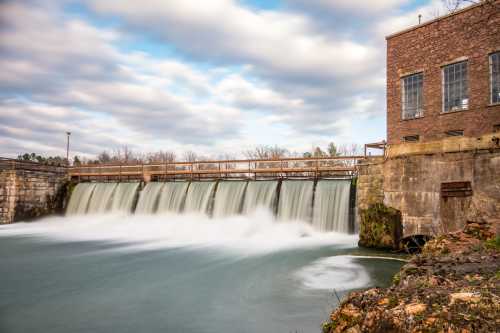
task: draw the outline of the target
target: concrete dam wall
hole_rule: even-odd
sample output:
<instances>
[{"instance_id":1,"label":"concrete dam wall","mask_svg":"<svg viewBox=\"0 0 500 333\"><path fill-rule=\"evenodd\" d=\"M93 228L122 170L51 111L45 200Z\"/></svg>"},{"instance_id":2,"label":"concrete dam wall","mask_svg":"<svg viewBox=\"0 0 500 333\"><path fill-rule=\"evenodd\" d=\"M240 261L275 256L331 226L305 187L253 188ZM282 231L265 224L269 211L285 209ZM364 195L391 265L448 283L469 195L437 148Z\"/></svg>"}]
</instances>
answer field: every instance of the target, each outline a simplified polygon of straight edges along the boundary
<instances>
[{"instance_id":1,"label":"concrete dam wall","mask_svg":"<svg viewBox=\"0 0 500 333\"><path fill-rule=\"evenodd\" d=\"M358 209L364 209L377 202L402 211L403 237L414 235L435 235L462 229L467 220L480 218L497 219L500 215L500 149L489 137L482 140L474 138L466 141L461 139L423 145L415 144L398 145L384 157L369 159L367 163L359 166L357 193L357 201Z\"/></svg>"}]
</instances>

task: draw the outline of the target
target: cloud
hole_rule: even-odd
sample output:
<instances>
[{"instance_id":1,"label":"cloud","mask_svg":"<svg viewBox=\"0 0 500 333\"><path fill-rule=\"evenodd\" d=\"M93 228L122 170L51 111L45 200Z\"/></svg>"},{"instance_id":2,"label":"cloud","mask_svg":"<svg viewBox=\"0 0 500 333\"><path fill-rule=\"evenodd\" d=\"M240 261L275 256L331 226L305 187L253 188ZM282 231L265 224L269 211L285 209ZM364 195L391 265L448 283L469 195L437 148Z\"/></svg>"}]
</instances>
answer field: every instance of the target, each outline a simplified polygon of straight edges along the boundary
<instances>
[{"instance_id":1,"label":"cloud","mask_svg":"<svg viewBox=\"0 0 500 333\"><path fill-rule=\"evenodd\" d=\"M364 1L342 0L287 0L287 2L293 5L298 5L303 8L305 7L324 10L331 12L338 13L339 11L355 13L359 15L371 15L375 13L378 13L397 8L409 2L409 0L378 0Z\"/></svg>"},{"instance_id":2,"label":"cloud","mask_svg":"<svg viewBox=\"0 0 500 333\"><path fill-rule=\"evenodd\" d=\"M257 144L285 144L291 150L330 140L363 141L353 130L353 124L383 118L385 111L385 58L383 33L409 23L414 12L401 11L400 6L410 2L393 0L364 2L287 0L282 7L271 9L250 8L235 0L215 0L203 5L194 0L92 1L82 3L76 0L60 1L0 1L0 69L3 78L0 82L0 141L5 153L16 154L21 150L32 149L38 152L63 152L64 131L74 131L75 153L94 154L126 143L140 150L171 149L179 151L194 150L216 154L228 149ZM166 55L154 50L163 46L173 50ZM146 39L152 48L144 47ZM77 9L67 9L76 3Z\"/></svg>"},{"instance_id":3,"label":"cloud","mask_svg":"<svg viewBox=\"0 0 500 333\"><path fill-rule=\"evenodd\" d=\"M0 111L3 126L2 136L20 139L23 134L40 140L40 133L55 135L56 130L62 133L71 126L71 119L77 119L83 114L94 121L84 123L91 127L104 121L120 127L122 133L141 133L141 140L161 140L187 144L211 145L216 138L237 137L240 124L238 118L240 111L229 106L215 104L209 101L197 102L182 94L173 94L174 89L209 94L209 77L175 61L157 61L136 53L122 53L113 44L120 34L110 30L96 28L83 21L69 18L55 8L43 6L33 6L21 3L2 3L1 8L3 27L0 32L0 68L5 79L0 82L2 101L27 100L32 104L48 106L34 109L19 106L15 108L10 101ZM59 115L64 109L70 116L56 118L49 132L41 130L46 126L44 109ZM127 140L104 140L105 147L122 143ZM19 114L29 115L29 121L23 121ZM86 132L86 128L75 128L74 131ZM88 151L96 152L91 146L87 146Z\"/></svg>"},{"instance_id":4,"label":"cloud","mask_svg":"<svg viewBox=\"0 0 500 333\"><path fill-rule=\"evenodd\" d=\"M243 65L247 76L259 78L264 86L257 86L250 81L228 77L220 84L216 93L221 93L237 107L259 109L277 112L283 122L295 129L298 134L310 132L314 128L325 128L323 135L332 135L342 130L337 126L328 126L337 130L333 132L325 126L315 126L314 121L335 122L350 107L350 96L363 92L382 95L384 87L383 51L374 47L369 43L360 43L347 38L337 38L318 29L313 18L288 11L251 9L231 0L218 0L201 7L197 1L158 1L150 0L145 2L127 1L91 1L91 9L104 17L121 17L126 32L150 35L162 42L172 44L194 60L210 61L217 65ZM383 114L383 107L369 112Z\"/></svg>"},{"instance_id":5,"label":"cloud","mask_svg":"<svg viewBox=\"0 0 500 333\"><path fill-rule=\"evenodd\" d=\"M278 72L282 76L324 81L337 77L354 77L371 66L369 61L378 53L368 45L361 44L348 40L335 40L320 32L314 30L314 25L307 17L291 13L266 10L256 11L242 6L231 0L211 0L210 5L200 6L198 1L192 0L178 1L170 0L164 1L148 0L139 2L131 0L119 1L91 1L92 10L104 15L115 15L121 17L128 28L152 34L168 43L172 43L195 58L204 60L208 58L218 63L250 64L255 71L270 75Z\"/></svg>"}]
</instances>

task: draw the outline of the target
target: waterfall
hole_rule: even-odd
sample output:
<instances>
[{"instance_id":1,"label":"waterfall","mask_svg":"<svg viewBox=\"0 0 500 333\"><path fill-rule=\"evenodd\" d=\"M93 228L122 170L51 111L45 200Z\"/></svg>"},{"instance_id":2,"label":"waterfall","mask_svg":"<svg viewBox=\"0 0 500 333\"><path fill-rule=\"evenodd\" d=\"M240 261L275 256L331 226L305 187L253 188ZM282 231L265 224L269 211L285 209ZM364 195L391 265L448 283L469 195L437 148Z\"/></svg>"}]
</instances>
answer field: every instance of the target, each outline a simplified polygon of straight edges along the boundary
<instances>
[{"instance_id":1,"label":"waterfall","mask_svg":"<svg viewBox=\"0 0 500 333\"><path fill-rule=\"evenodd\" d=\"M111 202L114 191L117 187L117 183L96 183L93 193L88 206L88 213L93 214L103 213L109 210L111 206Z\"/></svg>"},{"instance_id":2,"label":"waterfall","mask_svg":"<svg viewBox=\"0 0 500 333\"><path fill-rule=\"evenodd\" d=\"M349 233L349 204L351 180L320 180L317 184L315 194L313 218L313 225L318 229L322 231L333 231L345 233Z\"/></svg>"},{"instance_id":3,"label":"waterfall","mask_svg":"<svg viewBox=\"0 0 500 333\"><path fill-rule=\"evenodd\" d=\"M278 219L288 221L294 220L307 221L311 220L313 194L314 182L310 180L284 180L282 183L281 188L278 209Z\"/></svg>"},{"instance_id":4,"label":"waterfall","mask_svg":"<svg viewBox=\"0 0 500 333\"><path fill-rule=\"evenodd\" d=\"M213 212L213 217L223 217L240 214L241 210L244 196L247 183L246 181L222 181L218 184L215 198Z\"/></svg>"},{"instance_id":5,"label":"waterfall","mask_svg":"<svg viewBox=\"0 0 500 333\"><path fill-rule=\"evenodd\" d=\"M274 212L277 204L277 218L282 221L300 221L311 222L316 230L349 233L349 211L351 180L318 180L315 190L313 180L283 180L278 193L278 181L274 180L266 181L219 181L216 192L216 181L197 181L189 183L185 181L160 183L156 182L148 183L140 193L135 212L139 214L150 214L166 212L180 213L185 212L196 212L209 214L212 206L213 217L218 218L240 214L250 214L258 207L264 207ZM121 213L132 213L137 196L140 183L81 183L75 187L67 207L67 215L86 214L95 214L108 212Z\"/></svg>"},{"instance_id":6,"label":"waterfall","mask_svg":"<svg viewBox=\"0 0 500 333\"><path fill-rule=\"evenodd\" d=\"M66 210L66 214L69 215L85 214L87 212L88 204L93 192L96 185L95 183L79 183L74 189L72 193Z\"/></svg>"},{"instance_id":7,"label":"waterfall","mask_svg":"<svg viewBox=\"0 0 500 333\"><path fill-rule=\"evenodd\" d=\"M139 198L135 212L138 214L150 214L155 213L160 193L165 183L153 182L147 184L141 192Z\"/></svg>"},{"instance_id":8,"label":"waterfall","mask_svg":"<svg viewBox=\"0 0 500 333\"><path fill-rule=\"evenodd\" d=\"M245 195L244 203L243 208L243 213L246 214L253 212L257 207L263 207L268 209L274 213L274 206L276 202L276 195L277 191L278 181L252 181L248 183Z\"/></svg>"},{"instance_id":9,"label":"waterfall","mask_svg":"<svg viewBox=\"0 0 500 333\"><path fill-rule=\"evenodd\" d=\"M188 182L167 182L163 188L161 192L158 207L158 212L171 212L180 213L184 202L189 184Z\"/></svg>"},{"instance_id":10,"label":"waterfall","mask_svg":"<svg viewBox=\"0 0 500 333\"><path fill-rule=\"evenodd\" d=\"M111 205L111 211L116 212L131 213L133 209L133 205L134 205L137 193L140 183L136 182L131 183L119 183L116 188L113 197Z\"/></svg>"},{"instance_id":11,"label":"waterfall","mask_svg":"<svg viewBox=\"0 0 500 333\"><path fill-rule=\"evenodd\" d=\"M208 210L212 196L215 185L215 182L203 182L191 182L186 196L184 211L189 212L195 212L208 213Z\"/></svg>"}]
</instances>

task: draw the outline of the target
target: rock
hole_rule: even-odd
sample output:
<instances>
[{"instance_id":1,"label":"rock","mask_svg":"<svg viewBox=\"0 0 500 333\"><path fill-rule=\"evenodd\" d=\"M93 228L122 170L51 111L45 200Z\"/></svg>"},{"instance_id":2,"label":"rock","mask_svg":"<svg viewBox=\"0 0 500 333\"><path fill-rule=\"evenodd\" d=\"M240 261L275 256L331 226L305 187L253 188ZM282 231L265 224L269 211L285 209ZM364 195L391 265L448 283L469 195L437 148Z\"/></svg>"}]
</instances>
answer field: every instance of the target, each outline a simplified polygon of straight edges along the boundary
<instances>
[{"instance_id":1,"label":"rock","mask_svg":"<svg viewBox=\"0 0 500 333\"><path fill-rule=\"evenodd\" d=\"M361 333L361 329L360 329L359 325L355 325L357 326L354 326L346 330L345 333Z\"/></svg>"},{"instance_id":2,"label":"rock","mask_svg":"<svg viewBox=\"0 0 500 333\"><path fill-rule=\"evenodd\" d=\"M389 298L384 298L378 301L378 305L385 305L389 304Z\"/></svg>"},{"instance_id":3,"label":"rock","mask_svg":"<svg viewBox=\"0 0 500 333\"><path fill-rule=\"evenodd\" d=\"M475 293L467 292L463 292L461 293L454 293L450 294L450 305L452 305L456 302L459 301L467 303L478 303L481 299L480 295Z\"/></svg>"},{"instance_id":4,"label":"rock","mask_svg":"<svg viewBox=\"0 0 500 333\"><path fill-rule=\"evenodd\" d=\"M421 313L425 311L427 307L426 304L420 303L412 303L414 304L410 304L405 307L405 312L410 315L415 315Z\"/></svg>"},{"instance_id":5,"label":"rock","mask_svg":"<svg viewBox=\"0 0 500 333\"><path fill-rule=\"evenodd\" d=\"M360 210L360 222L359 245L363 247L397 250L399 250L402 233L402 216L400 211L379 203L371 205L366 209Z\"/></svg>"},{"instance_id":6,"label":"rock","mask_svg":"<svg viewBox=\"0 0 500 333\"><path fill-rule=\"evenodd\" d=\"M349 304L349 305L342 309L341 313L352 320L358 320L361 316L360 310L358 308L351 304Z\"/></svg>"},{"instance_id":7,"label":"rock","mask_svg":"<svg viewBox=\"0 0 500 333\"><path fill-rule=\"evenodd\" d=\"M392 332L462 332L486 333L496 332L500 326L500 320L498 300L500 298L498 265L500 261L500 247L496 238L480 239L485 236L486 229L499 231L500 227L500 219L496 219L496 224L482 221L475 222L467 229L474 231L470 235L464 231L440 236L426 243L421 254L412 257L394 278L392 286L388 288L374 288L364 291L352 292L331 317L331 322L324 332L332 333L343 332L364 332L369 333Z\"/></svg>"}]
</instances>

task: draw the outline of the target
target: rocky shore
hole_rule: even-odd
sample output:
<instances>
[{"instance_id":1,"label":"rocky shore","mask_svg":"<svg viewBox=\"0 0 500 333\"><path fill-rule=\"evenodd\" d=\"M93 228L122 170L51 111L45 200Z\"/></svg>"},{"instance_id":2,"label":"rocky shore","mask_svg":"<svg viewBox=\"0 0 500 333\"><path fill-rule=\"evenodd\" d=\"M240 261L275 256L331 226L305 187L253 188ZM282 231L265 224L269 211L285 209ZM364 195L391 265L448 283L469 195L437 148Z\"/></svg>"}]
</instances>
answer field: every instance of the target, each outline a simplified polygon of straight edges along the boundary
<instances>
[{"instance_id":1,"label":"rocky shore","mask_svg":"<svg viewBox=\"0 0 500 333\"><path fill-rule=\"evenodd\" d=\"M388 288L375 288L350 294L330 316L330 321L323 325L323 333L346 332L486 332L498 332L500 328L500 243L499 230L500 220L491 219L467 223L463 231L441 236L428 242L424 247L421 254L415 255L411 259L394 278L392 286Z\"/></svg>"}]
</instances>

